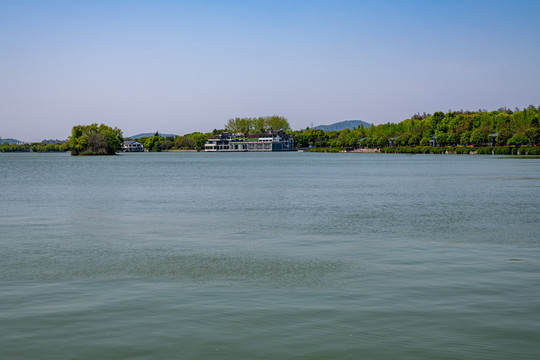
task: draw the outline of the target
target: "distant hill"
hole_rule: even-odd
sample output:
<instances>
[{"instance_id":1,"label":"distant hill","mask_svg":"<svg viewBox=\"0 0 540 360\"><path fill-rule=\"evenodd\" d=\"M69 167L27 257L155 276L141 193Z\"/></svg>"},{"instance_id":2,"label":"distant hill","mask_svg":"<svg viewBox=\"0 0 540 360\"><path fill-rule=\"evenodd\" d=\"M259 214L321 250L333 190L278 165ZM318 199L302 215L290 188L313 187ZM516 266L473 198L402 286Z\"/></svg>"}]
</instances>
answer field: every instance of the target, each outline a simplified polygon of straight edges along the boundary
<instances>
[{"instance_id":1,"label":"distant hill","mask_svg":"<svg viewBox=\"0 0 540 360\"><path fill-rule=\"evenodd\" d=\"M345 129L353 129L358 127L362 125L367 128L371 126L372 125L368 123L360 120L346 120L344 121L328 125L320 125L313 128L316 129L320 129L324 131L339 131Z\"/></svg>"},{"instance_id":2,"label":"distant hill","mask_svg":"<svg viewBox=\"0 0 540 360\"><path fill-rule=\"evenodd\" d=\"M6 142L11 145L17 144L15 145L22 144L25 142L10 138L0 138L0 145Z\"/></svg>"},{"instance_id":3,"label":"distant hill","mask_svg":"<svg viewBox=\"0 0 540 360\"><path fill-rule=\"evenodd\" d=\"M143 133L127 137L133 139L138 139L142 137L150 137L155 135L155 133ZM172 136L173 137L177 137L177 135L173 134L169 134L157 133L162 137L168 137Z\"/></svg>"}]
</instances>

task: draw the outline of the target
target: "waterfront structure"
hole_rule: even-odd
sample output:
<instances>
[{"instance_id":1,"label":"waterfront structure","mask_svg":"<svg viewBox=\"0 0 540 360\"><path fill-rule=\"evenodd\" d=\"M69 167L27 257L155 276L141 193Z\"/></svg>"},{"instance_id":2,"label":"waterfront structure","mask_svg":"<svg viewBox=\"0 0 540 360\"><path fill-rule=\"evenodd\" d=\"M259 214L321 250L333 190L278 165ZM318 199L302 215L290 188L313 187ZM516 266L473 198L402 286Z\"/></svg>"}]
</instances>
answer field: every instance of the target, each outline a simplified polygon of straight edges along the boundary
<instances>
[{"instance_id":1,"label":"waterfront structure","mask_svg":"<svg viewBox=\"0 0 540 360\"><path fill-rule=\"evenodd\" d=\"M395 136L397 137L393 137L388 140L389 143L388 144L389 147L393 147L396 146L396 139L399 137Z\"/></svg>"},{"instance_id":2,"label":"waterfront structure","mask_svg":"<svg viewBox=\"0 0 540 360\"><path fill-rule=\"evenodd\" d=\"M144 151L144 147L140 142L136 141L124 141L123 143L123 147L122 147L124 152L142 152Z\"/></svg>"},{"instance_id":3,"label":"waterfront structure","mask_svg":"<svg viewBox=\"0 0 540 360\"><path fill-rule=\"evenodd\" d=\"M42 143L49 144L51 144L64 143L68 141L68 140L51 139L44 139L43 138Z\"/></svg>"},{"instance_id":4,"label":"waterfront structure","mask_svg":"<svg viewBox=\"0 0 540 360\"><path fill-rule=\"evenodd\" d=\"M497 132L498 133L489 134L488 137L488 144L491 148L492 147L496 146L496 140L499 133Z\"/></svg>"},{"instance_id":5,"label":"waterfront structure","mask_svg":"<svg viewBox=\"0 0 540 360\"><path fill-rule=\"evenodd\" d=\"M253 151L257 152L280 151L285 151L294 150L294 137L280 130L268 130L262 133L246 135L242 133L237 133L233 134L229 132L224 132L208 139L205 144L205 151L210 152L226 151L238 152Z\"/></svg>"}]
</instances>

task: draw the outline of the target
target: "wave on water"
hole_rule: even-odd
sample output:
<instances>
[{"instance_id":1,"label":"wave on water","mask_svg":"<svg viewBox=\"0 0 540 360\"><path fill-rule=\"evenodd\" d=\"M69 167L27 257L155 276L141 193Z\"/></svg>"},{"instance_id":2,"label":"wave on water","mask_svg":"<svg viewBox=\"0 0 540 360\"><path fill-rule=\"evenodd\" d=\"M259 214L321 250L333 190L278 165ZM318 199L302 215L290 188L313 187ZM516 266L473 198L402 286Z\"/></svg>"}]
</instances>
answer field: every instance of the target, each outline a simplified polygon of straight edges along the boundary
<instances>
[{"instance_id":1,"label":"wave on water","mask_svg":"<svg viewBox=\"0 0 540 360\"><path fill-rule=\"evenodd\" d=\"M71 258L43 258L33 263L33 266L12 264L6 267L2 277L6 279L60 281L85 280L129 279L152 280L190 280L201 283L217 282L232 285L236 284L256 286L304 287L308 288L321 286L329 281L330 275L341 272L346 264L339 261L293 257L259 257L247 254L167 254L163 251L154 252L142 251L138 253L126 254L95 254L91 256L78 256Z\"/></svg>"}]
</instances>

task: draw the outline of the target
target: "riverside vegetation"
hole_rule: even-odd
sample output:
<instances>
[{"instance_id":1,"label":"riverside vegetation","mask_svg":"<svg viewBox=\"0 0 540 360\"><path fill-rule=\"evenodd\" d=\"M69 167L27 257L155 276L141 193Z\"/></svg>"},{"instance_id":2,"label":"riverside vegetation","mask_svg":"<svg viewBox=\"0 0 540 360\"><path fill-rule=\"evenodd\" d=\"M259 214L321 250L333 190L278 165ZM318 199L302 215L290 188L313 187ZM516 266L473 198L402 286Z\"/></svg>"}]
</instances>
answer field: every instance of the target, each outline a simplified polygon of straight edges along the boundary
<instances>
[{"instance_id":1,"label":"riverside vegetation","mask_svg":"<svg viewBox=\"0 0 540 360\"><path fill-rule=\"evenodd\" d=\"M297 147L314 147L313 151L321 150L325 151L350 150L358 147L367 148L380 148L387 152L446 152L467 153L473 151L477 153L492 152L511 154L513 150L501 148L509 146L514 147L533 146L540 141L540 107L536 108L532 105L523 110L502 108L495 111L479 110L475 112L469 111L450 111L446 113L438 112L431 114L417 114L397 124L391 123L383 124L366 128L362 127L351 130L347 129L337 132L324 132L318 129L310 129L294 134ZM467 146L482 147L490 145L491 150L467 149L461 151L457 148ZM430 139L436 143L437 147L430 146ZM394 146L389 146L391 141Z\"/></svg>"},{"instance_id":2,"label":"riverside vegetation","mask_svg":"<svg viewBox=\"0 0 540 360\"><path fill-rule=\"evenodd\" d=\"M480 110L476 111L454 111L417 114L396 124L392 123L327 132L320 129L307 129L292 131L286 118L277 115L254 118L237 118L229 119L224 128L207 133L196 132L179 136L161 137L157 132L152 136L137 139L150 151L187 150L202 150L207 139L224 131L239 132L247 134L279 129L286 131L295 137L295 147L300 148L309 148L309 151L335 152L352 150L358 148L377 148L386 153L453 153L538 155L538 149L535 145L540 142L540 107L531 105L523 110L502 108L495 111ZM71 151L75 155L107 153L121 150L122 131L108 127L102 134L95 123L90 129L80 125L75 127L68 142L60 144L46 144L38 143L18 145L1 144L0 152L17 151ZM437 145L430 147L430 140Z\"/></svg>"},{"instance_id":3,"label":"riverside vegetation","mask_svg":"<svg viewBox=\"0 0 540 360\"><path fill-rule=\"evenodd\" d=\"M404 147L386 147L380 148L380 153L394 153L417 154L471 154L494 155L540 155L540 146L497 146L493 147L487 146L483 147L445 146L439 147L425 146L411 147L408 146Z\"/></svg>"},{"instance_id":4,"label":"riverside vegetation","mask_svg":"<svg viewBox=\"0 0 540 360\"><path fill-rule=\"evenodd\" d=\"M104 124L99 125L95 124L89 125L77 125L72 128L72 133L68 141L60 143L49 143L13 144L11 145L7 143L0 145L0 152L62 152L71 151L71 155L113 155L122 150L123 137L122 131L116 127L112 128Z\"/></svg>"}]
</instances>

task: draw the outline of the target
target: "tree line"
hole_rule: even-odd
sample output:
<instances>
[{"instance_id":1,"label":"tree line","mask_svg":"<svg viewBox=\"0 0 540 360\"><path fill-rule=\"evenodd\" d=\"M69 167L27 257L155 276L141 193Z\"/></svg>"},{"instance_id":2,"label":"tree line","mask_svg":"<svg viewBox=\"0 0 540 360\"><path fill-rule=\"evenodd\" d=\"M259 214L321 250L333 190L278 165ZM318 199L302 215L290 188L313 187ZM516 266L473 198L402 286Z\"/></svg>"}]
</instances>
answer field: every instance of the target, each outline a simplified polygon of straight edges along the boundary
<instances>
[{"instance_id":1,"label":"tree line","mask_svg":"<svg viewBox=\"0 0 540 360\"><path fill-rule=\"evenodd\" d=\"M10 144L6 142L0 145L0 152L65 152L70 150L69 144L67 142L59 143L52 143L36 142L28 144Z\"/></svg>"},{"instance_id":2,"label":"tree line","mask_svg":"<svg viewBox=\"0 0 540 360\"><path fill-rule=\"evenodd\" d=\"M289 133L295 137L295 146L300 149L309 147L338 149L371 148L387 147L392 140L394 146L405 147L430 146L430 140L434 140L438 146L485 146L494 135L495 146L513 146L534 145L540 143L540 107L531 105L523 110L502 108L492 111L481 109L477 111L454 111L416 114L398 123L389 123L373 126L325 132L319 129L308 129L292 131L286 118L277 115L254 118L232 118L227 121L223 129L215 129L209 133L195 132L181 136L162 137L157 132L152 136L136 139L149 151L185 150L202 150L207 139L224 131L237 132L248 134L280 129ZM20 145L10 145L6 143L0 145L0 152L21 151L72 151L73 155L84 154L110 154L121 150L123 138L121 130L103 125L84 125L73 126L72 135L67 143L55 144L36 143Z\"/></svg>"},{"instance_id":3,"label":"tree line","mask_svg":"<svg viewBox=\"0 0 540 360\"><path fill-rule=\"evenodd\" d=\"M206 133L196 132L191 133L180 136L171 136L165 137L156 132L153 136L143 137L137 139L147 150L155 152L173 150L204 150L205 142L211 137L226 131L233 133L241 133L248 134L261 133L267 130L281 130L290 132L291 130L288 120L283 116L273 115L272 116L256 117L242 117L244 118L237 117L229 119L224 126L224 129L215 129L211 132Z\"/></svg>"},{"instance_id":4,"label":"tree line","mask_svg":"<svg viewBox=\"0 0 540 360\"><path fill-rule=\"evenodd\" d=\"M369 127L326 132L318 129L309 129L293 132L296 147L357 148L355 147L376 148L387 147L392 139L394 146L430 146L430 140L434 140L438 146L465 146L469 145L482 146L487 145L490 139L490 135L494 136L496 146L516 145L534 145L540 142L540 108L532 105L522 110L517 109L513 111L505 108L489 112L485 110L473 111L459 111L437 112L433 114L415 114L410 118L397 123L388 123Z\"/></svg>"},{"instance_id":5,"label":"tree line","mask_svg":"<svg viewBox=\"0 0 540 360\"><path fill-rule=\"evenodd\" d=\"M282 130L286 132L291 131L288 121L285 117L276 115L271 116L257 117L252 118L248 117L240 118L238 117L229 119L225 126L225 130L234 133L239 133L250 134L261 133L268 130Z\"/></svg>"},{"instance_id":6,"label":"tree line","mask_svg":"<svg viewBox=\"0 0 540 360\"><path fill-rule=\"evenodd\" d=\"M202 150L207 139L218 132L218 130L214 130L213 132L204 134L200 132L195 132L183 135L184 136L160 136L157 131L153 136L143 137L136 139L139 142L149 151L157 152L171 150Z\"/></svg>"}]
</instances>

